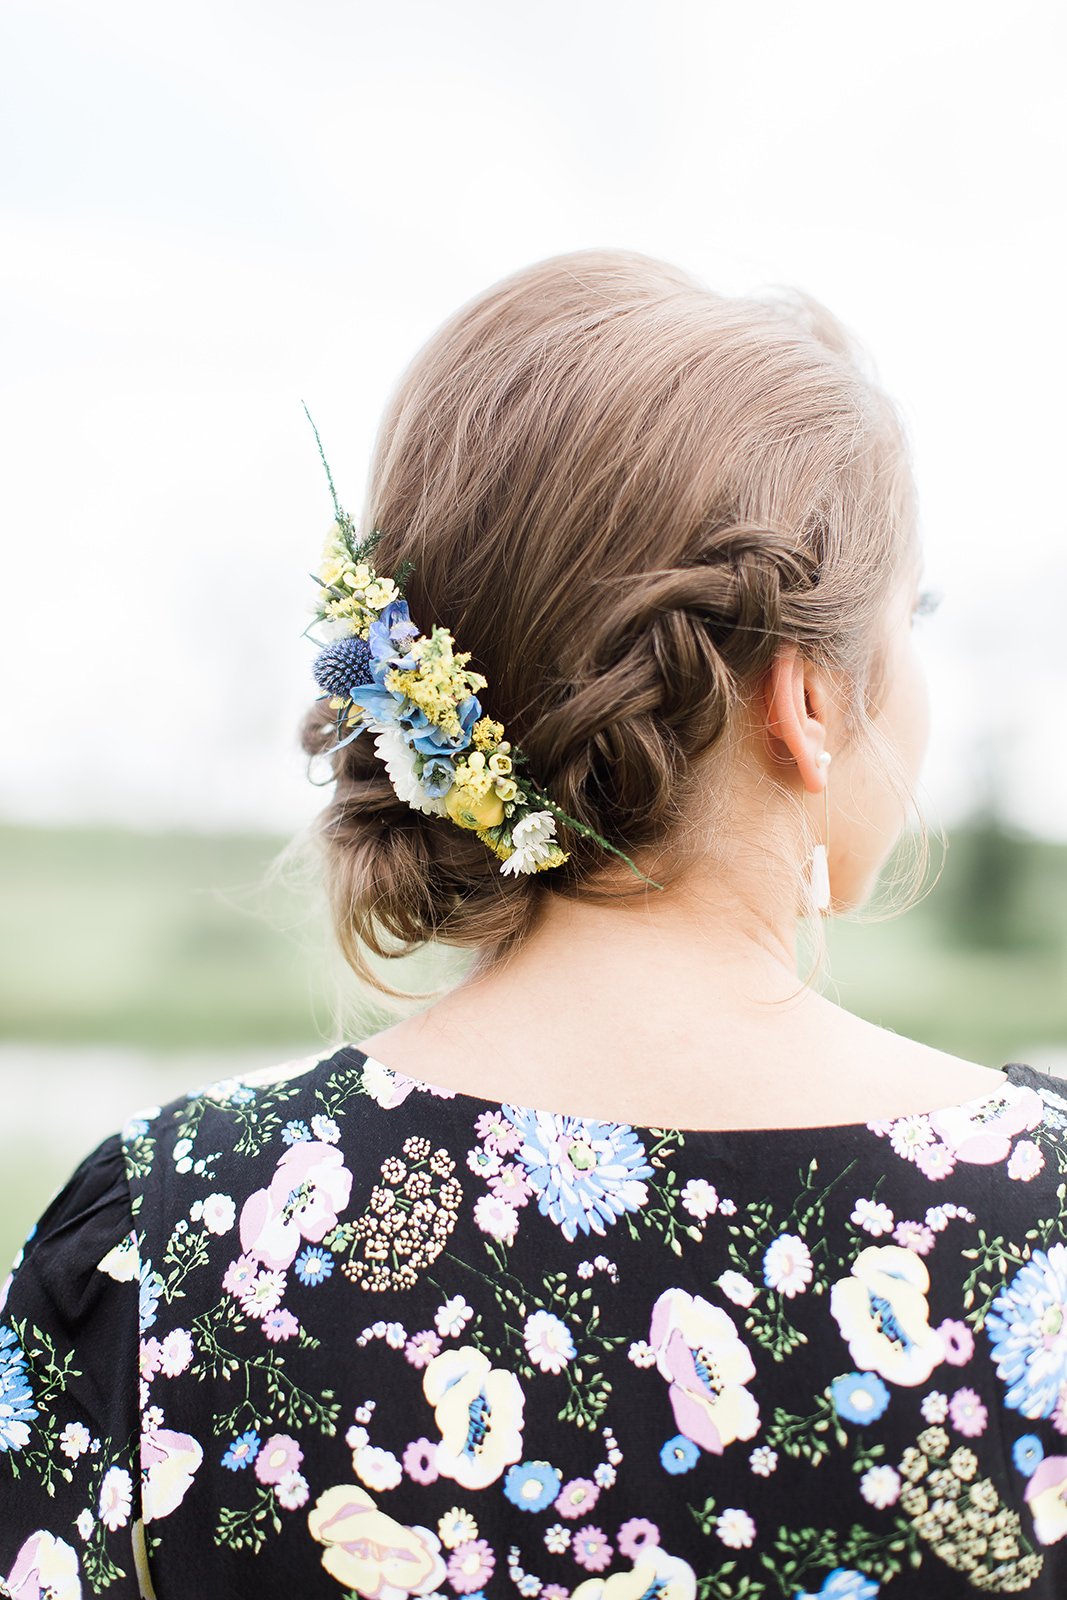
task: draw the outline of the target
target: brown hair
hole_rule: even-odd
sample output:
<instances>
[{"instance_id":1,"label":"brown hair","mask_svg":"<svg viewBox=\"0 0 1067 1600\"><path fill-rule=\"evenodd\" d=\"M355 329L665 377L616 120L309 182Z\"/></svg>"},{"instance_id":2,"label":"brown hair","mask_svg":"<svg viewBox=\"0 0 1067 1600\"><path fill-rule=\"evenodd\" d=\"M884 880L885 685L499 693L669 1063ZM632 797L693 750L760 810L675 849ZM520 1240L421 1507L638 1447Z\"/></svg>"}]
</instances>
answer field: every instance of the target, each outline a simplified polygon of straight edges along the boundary
<instances>
[{"instance_id":1,"label":"brown hair","mask_svg":"<svg viewBox=\"0 0 1067 1600\"><path fill-rule=\"evenodd\" d=\"M422 633L442 623L488 681L481 707L527 755L530 775L565 811L604 835L665 886L676 881L710 836L691 825L724 790L737 710L785 640L845 684L848 738L879 747L869 716L881 690L880 630L886 601L915 548L915 495L902 422L843 326L813 297L791 288L749 298L722 297L673 266L631 251L595 249L553 257L508 276L459 309L419 351L392 394L379 427L360 528L382 530L373 565L384 576L413 561L404 596ZM603 898L656 893L599 845L561 828L566 864L531 875L505 875L484 842L445 818L423 814L399 801L368 734L328 758L335 795L314 824L337 940L351 968L385 994L401 995L376 975L363 954L404 955L430 942L479 951L483 967L501 961L533 928L548 895ZM300 733L308 757L323 755L336 741L336 716L321 699L311 707ZM881 748L887 779L908 802L891 750Z\"/></svg>"}]
</instances>

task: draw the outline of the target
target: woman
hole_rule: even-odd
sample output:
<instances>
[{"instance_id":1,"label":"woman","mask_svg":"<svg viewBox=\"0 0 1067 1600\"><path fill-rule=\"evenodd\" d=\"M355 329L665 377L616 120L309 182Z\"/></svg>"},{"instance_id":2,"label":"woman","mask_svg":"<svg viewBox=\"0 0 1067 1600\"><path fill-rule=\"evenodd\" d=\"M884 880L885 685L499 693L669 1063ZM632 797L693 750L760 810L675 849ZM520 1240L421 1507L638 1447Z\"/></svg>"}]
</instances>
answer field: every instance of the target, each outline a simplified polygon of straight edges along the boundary
<instances>
[{"instance_id":1,"label":"woman","mask_svg":"<svg viewBox=\"0 0 1067 1600\"><path fill-rule=\"evenodd\" d=\"M1065 1115L1055 1079L1015 1062L995 1071L851 1017L798 976L797 929L864 904L904 826L928 738L927 698L911 629L923 608L913 486L899 418L830 314L809 298L723 299L672 267L633 253L590 250L546 261L506 279L460 310L419 353L385 412L358 546L342 512L326 555L318 699L303 729L307 754L327 756L336 791L317 828L339 941L355 970L393 992L365 961L435 939L475 953L465 981L410 1019L316 1057L216 1085L134 1119L87 1160L41 1220L10 1280L0 1333L0 1573L14 1596L539 1596L543 1600L918 1596L1067 1593L1067 1246L1064 1241ZM420 628L465 694L457 722L414 713ZM518 805L541 805L522 834Z\"/></svg>"}]
</instances>

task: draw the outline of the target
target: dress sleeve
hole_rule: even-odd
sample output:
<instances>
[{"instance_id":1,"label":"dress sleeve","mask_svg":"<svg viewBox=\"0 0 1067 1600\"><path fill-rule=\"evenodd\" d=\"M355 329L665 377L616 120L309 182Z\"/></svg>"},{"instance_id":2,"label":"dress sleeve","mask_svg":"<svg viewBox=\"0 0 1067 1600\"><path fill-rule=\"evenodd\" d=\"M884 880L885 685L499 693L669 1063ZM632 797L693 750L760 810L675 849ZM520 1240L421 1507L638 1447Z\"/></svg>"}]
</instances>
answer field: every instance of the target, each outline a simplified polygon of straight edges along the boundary
<instances>
[{"instance_id":1,"label":"dress sleeve","mask_svg":"<svg viewBox=\"0 0 1067 1600\"><path fill-rule=\"evenodd\" d=\"M26 1600L45 1595L70 1600L106 1591L109 1600L151 1597L140 1508L138 1369L139 1255L121 1139L113 1135L84 1160L38 1221L0 1292L0 1595Z\"/></svg>"}]
</instances>

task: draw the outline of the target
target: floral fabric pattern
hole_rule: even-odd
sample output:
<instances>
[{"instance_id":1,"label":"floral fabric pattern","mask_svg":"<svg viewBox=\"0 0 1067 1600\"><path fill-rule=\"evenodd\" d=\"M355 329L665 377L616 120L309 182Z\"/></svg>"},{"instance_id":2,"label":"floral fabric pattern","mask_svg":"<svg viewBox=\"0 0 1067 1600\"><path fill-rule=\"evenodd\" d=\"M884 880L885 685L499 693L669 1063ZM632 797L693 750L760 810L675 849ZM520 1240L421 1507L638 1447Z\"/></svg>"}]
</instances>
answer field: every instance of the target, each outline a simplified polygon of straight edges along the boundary
<instances>
[{"instance_id":1,"label":"floral fabric pattern","mask_svg":"<svg viewBox=\"0 0 1067 1600\"><path fill-rule=\"evenodd\" d=\"M328 1053L222 1082L136 1116L85 1160L41 1218L0 1293L0 1595L22 1599L320 1596L346 1600L499 1600L917 1600L983 1594L1067 1595L1067 1100L1057 1079L1014 1062L988 1097L913 1117L836 1127L724 1131L640 1127L480 1099L399 1074L349 1044Z\"/></svg>"}]
</instances>

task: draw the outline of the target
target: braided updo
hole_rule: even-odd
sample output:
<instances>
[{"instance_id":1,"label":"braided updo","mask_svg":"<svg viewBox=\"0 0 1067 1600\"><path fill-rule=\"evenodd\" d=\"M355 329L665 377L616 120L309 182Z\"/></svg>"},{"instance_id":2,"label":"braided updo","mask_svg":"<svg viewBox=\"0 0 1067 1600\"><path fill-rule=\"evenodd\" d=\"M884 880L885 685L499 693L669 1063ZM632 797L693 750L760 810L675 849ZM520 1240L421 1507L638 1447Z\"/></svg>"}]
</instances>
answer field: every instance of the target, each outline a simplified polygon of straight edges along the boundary
<instances>
[{"instance_id":1,"label":"braided updo","mask_svg":"<svg viewBox=\"0 0 1067 1600\"><path fill-rule=\"evenodd\" d=\"M819 302L795 290L760 299L721 297L671 265L627 251L589 250L551 258L507 277L458 310L417 354L385 408L359 525L382 530L374 567L385 576L412 561L404 592L421 632L442 623L488 681L482 707L527 754L531 776L568 813L604 835L665 885L716 844L715 802L723 796L738 708L785 640L846 684L848 740L871 739L870 710L879 695L879 620L915 540L914 490L902 423L842 327ZM433 940L498 959L533 929L545 897L655 894L607 851L570 829L560 838L571 859L549 872L510 877L475 835L400 802L367 735L327 758L335 794L315 824L338 942L353 970L390 995L363 955L403 955ZM322 700L311 707L300 732L305 753L321 757L336 741L336 716Z\"/></svg>"}]
</instances>

